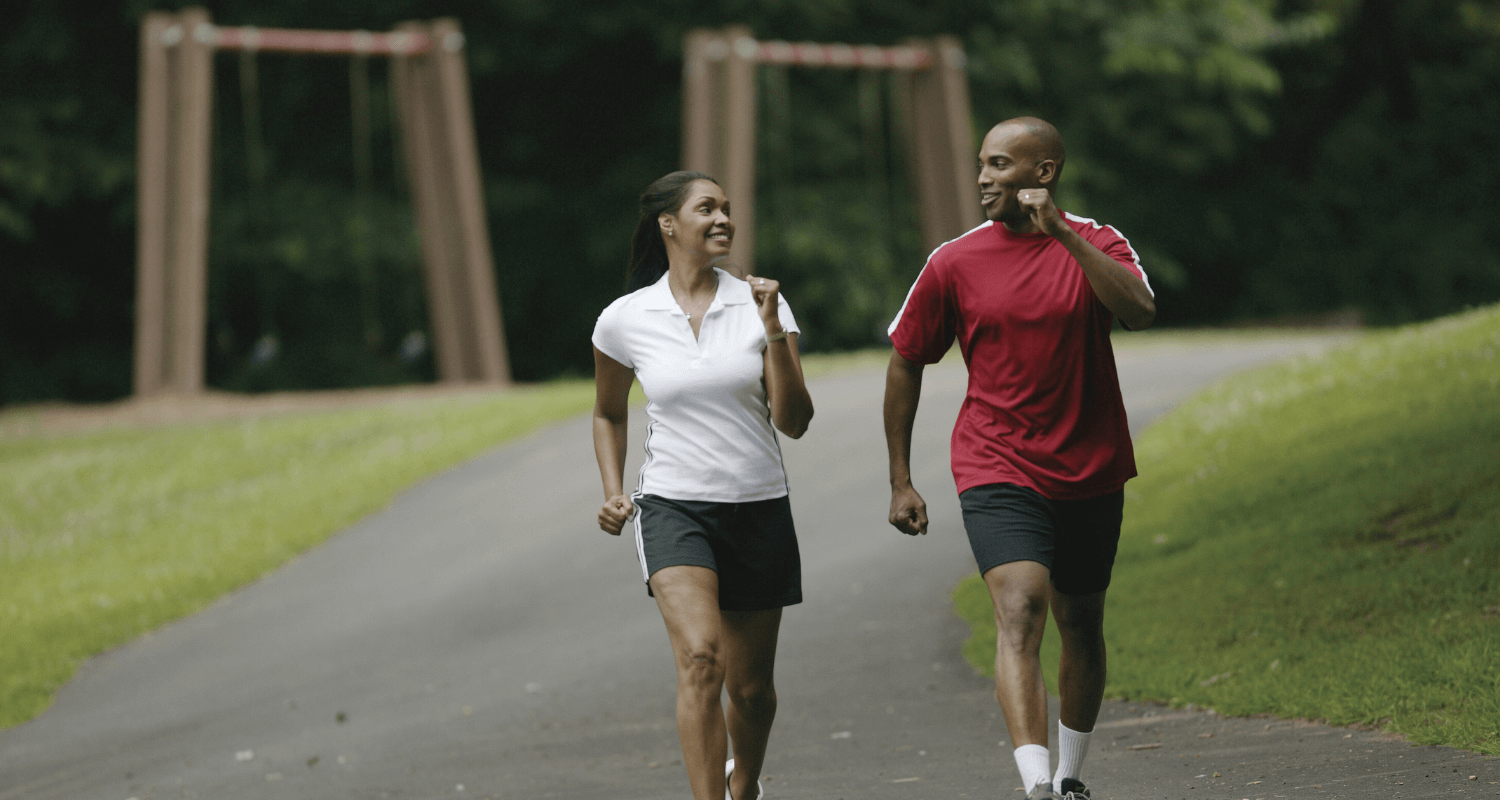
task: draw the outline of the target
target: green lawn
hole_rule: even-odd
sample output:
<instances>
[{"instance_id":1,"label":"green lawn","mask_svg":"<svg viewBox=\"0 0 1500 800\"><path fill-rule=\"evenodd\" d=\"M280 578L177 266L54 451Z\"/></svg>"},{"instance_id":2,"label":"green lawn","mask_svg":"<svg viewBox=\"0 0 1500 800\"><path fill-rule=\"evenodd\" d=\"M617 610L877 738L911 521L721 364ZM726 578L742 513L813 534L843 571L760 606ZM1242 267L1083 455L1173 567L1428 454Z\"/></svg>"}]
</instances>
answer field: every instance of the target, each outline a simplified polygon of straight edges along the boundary
<instances>
[{"instance_id":1,"label":"green lawn","mask_svg":"<svg viewBox=\"0 0 1500 800\"><path fill-rule=\"evenodd\" d=\"M1380 726L1421 743L1440 743L1500 756L1500 332L1500 306L1370 336L1335 351L1238 375L1196 396L1148 429L1136 446L1141 477L1127 485L1125 526L1108 605L1109 696L1205 706L1233 716L1258 713ZM986 674L993 671L994 632L988 595L975 574L955 588L955 607L974 630L964 654ZM1055 691L1056 632L1050 629L1043 649L1050 690Z\"/></svg>"},{"instance_id":2,"label":"green lawn","mask_svg":"<svg viewBox=\"0 0 1500 800\"><path fill-rule=\"evenodd\" d=\"M408 400L390 405L155 428L0 439L0 642L0 728L15 725L40 713L83 660L169 621L195 612L226 592L251 581L390 502L398 491L510 438L592 407L592 383L573 381L507 392Z\"/></svg>"},{"instance_id":3,"label":"green lawn","mask_svg":"<svg viewBox=\"0 0 1500 800\"><path fill-rule=\"evenodd\" d=\"M170 621L191 614L386 505L401 490L507 440L592 407L593 382L571 380L511 391L406 399L383 405L222 421L59 435L38 433L27 409L0 412L0 459L0 729L39 715L84 660ZM808 376L885 363L885 352L806 356Z\"/></svg>"}]
</instances>

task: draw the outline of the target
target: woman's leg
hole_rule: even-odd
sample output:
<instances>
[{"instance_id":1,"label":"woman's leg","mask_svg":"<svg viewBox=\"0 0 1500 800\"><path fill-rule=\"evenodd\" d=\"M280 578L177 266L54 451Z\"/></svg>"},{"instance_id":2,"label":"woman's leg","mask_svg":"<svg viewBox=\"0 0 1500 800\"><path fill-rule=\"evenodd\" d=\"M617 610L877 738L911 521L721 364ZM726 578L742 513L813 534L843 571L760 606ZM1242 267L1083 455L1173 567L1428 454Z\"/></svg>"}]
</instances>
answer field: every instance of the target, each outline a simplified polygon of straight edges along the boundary
<instances>
[{"instance_id":1,"label":"woman's leg","mask_svg":"<svg viewBox=\"0 0 1500 800\"><path fill-rule=\"evenodd\" d=\"M729 702L727 718L735 762L730 788L733 800L756 800L758 792L756 788L777 704L774 682L774 666L782 608L757 611L722 611L723 631L721 650L725 666L725 679Z\"/></svg>"},{"instance_id":2,"label":"woman's leg","mask_svg":"<svg viewBox=\"0 0 1500 800\"><path fill-rule=\"evenodd\" d=\"M725 721L720 699L725 680L725 655L723 628L718 601L718 576L712 569L695 566L671 566L659 570L650 577L650 585L664 619L673 649L678 677L676 716L685 765L695 800L721 800L725 789L723 772L727 749Z\"/></svg>"}]
</instances>

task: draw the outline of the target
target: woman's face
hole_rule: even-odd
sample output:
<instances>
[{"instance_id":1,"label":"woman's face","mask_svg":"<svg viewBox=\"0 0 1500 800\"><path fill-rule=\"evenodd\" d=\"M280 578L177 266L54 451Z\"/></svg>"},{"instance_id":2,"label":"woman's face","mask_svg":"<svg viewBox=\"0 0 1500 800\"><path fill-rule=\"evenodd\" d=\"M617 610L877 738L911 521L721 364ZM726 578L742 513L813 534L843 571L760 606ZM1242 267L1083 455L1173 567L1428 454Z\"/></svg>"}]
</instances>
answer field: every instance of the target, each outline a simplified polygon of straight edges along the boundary
<instances>
[{"instance_id":1,"label":"woman's face","mask_svg":"<svg viewBox=\"0 0 1500 800\"><path fill-rule=\"evenodd\" d=\"M735 226L729 216L730 209L728 201L719 185L711 181L698 180L689 185L684 204L674 214L664 213L659 217L659 224L667 241L695 254L708 256L713 259L722 258L729 254Z\"/></svg>"}]
</instances>

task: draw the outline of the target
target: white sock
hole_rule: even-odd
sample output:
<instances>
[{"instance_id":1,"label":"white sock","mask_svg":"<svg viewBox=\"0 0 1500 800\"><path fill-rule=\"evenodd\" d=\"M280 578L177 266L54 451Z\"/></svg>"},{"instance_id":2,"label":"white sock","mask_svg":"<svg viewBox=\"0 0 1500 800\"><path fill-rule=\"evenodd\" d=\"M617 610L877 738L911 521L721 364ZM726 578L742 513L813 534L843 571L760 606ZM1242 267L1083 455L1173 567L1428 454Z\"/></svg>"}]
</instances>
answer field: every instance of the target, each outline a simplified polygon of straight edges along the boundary
<instances>
[{"instance_id":1,"label":"white sock","mask_svg":"<svg viewBox=\"0 0 1500 800\"><path fill-rule=\"evenodd\" d=\"M1015 748L1013 755L1022 778L1023 786L1028 792L1038 784L1047 782L1049 778L1050 766L1050 756L1047 747L1042 745L1030 744Z\"/></svg>"},{"instance_id":2,"label":"white sock","mask_svg":"<svg viewBox=\"0 0 1500 800\"><path fill-rule=\"evenodd\" d=\"M1054 790L1060 791L1062 779L1067 778L1078 780L1081 773L1081 767L1086 756L1092 732L1079 732L1066 727L1059 719L1058 726L1059 758L1057 770L1053 779Z\"/></svg>"}]
</instances>

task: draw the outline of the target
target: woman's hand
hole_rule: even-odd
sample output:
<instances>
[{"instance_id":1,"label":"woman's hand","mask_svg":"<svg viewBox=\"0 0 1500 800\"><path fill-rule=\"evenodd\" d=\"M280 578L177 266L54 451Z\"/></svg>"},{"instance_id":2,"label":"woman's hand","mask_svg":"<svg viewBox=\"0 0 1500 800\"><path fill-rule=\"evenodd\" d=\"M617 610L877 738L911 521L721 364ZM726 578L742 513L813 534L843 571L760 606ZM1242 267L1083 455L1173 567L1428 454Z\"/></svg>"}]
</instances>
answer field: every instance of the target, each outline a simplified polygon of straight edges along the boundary
<instances>
[{"instance_id":1,"label":"woman's hand","mask_svg":"<svg viewBox=\"0 0 1500 800\"><path fill-rule=\"evenodd\" d=\"M616 536L620 535L624 525L630 518L634 510L633 503L628 495L621 494L610 497L602 507L598 516L599 525L602 530Z\"/></svg>"},{"instance_id":2,"label":"woman's hand","mask_svg":"<svg viewBox=\"0 0 1500 800\"><path fill-rule=\"evenodd\" d=\"M752 296L757 308L758 313L765 326L768 335L774 335L782 330L779 318L779 282L772 279L749 275L746 279L752 290Z\"/></svg>"}]
</instances>

